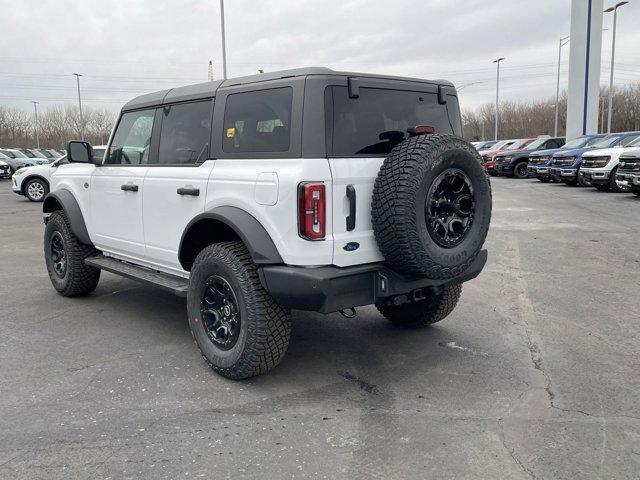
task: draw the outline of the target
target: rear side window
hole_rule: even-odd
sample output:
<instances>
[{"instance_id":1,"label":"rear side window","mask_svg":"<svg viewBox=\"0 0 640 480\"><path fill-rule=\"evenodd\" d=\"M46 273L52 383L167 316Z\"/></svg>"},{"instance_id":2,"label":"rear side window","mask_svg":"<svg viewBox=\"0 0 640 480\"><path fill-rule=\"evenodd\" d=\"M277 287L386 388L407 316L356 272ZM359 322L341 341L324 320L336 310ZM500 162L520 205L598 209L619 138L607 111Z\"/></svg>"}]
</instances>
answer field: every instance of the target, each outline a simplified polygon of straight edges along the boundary
<instances>
[{"instance_id":1,"label":"rear side window","mask_svg":"<svg viewBox=\"0 0 640 480\"><path fill-rule=\"evenodd\" d=\"M110 164L137 165L148 163L150 144L155 112L155 109L148 109L132 112L124 113L121 117L111 143L105 163Z\"/></svg>"},{"instance_id":2,"label":"rear side window","mask_svg":"<svg viewBox=\"0 0 640 480\"><path fill-rule=\"evenodd\" d=\"M432 93L372 88L359 88L359 98L349 98L347 87L334 86L326 88L325 97L325 108L327 112L333 112L327 134L329 141L328 149L331 155L340 156L369 155L386 155L398 144L408 137L407 129L419 125L426 125L434 127L437 133L453 133L445 105L438 104L436 94Z\"/></svg>"},{"instance_id":3,"label":"rear side window","mask_svg":"<svg viewBox=\"0 0 640 480\"><path fill-rule=\"evenodd\" d=\"M280 88L232 94L227 97L224 117L223 140L223 151L229 153L262 152L285 152L289 150L290 144L291 116L293 91L291 87Z\"/></svg>"},{"instance_id":4,"label":"rear side window","mask_svg":"<svg viewBox=\"0 0 640 480\"><path fill-rule=\"evenodd\" d=\"M158 163L163 164L178 165L200 163L208 159L213 100L189 103L169 105L162 108L163 116L159 150Z\"/></svg>"}]
</instances>

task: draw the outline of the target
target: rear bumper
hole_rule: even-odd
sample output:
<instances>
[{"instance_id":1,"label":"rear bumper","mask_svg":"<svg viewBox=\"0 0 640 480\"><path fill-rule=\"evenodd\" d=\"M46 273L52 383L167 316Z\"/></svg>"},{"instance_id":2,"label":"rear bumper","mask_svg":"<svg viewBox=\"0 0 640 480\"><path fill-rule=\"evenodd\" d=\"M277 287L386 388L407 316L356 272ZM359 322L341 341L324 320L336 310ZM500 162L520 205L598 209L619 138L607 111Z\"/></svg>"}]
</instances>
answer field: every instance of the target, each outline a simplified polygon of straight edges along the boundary
<instances>
[{"instance_id":1,"label":"rear bumper","mask_svg":"<svg viewBox=\"0 0 640 480\"><path fill-rule=\"evenodd\" d=\"M465 272L454 278L446 280L439 280L402 274L391 269L383 263L377 263L347 267L326 266L305 268L280 265L266 265L260 268L260 278L265 288L280 305L294 309L329 313L352 307L378 303L390 297L409 293L415 290L427 287L437 288L451 284L459 284L477 277L482 270L487 260L487 250L482 250L476 259Z\"/></svg>"}]
</instances>

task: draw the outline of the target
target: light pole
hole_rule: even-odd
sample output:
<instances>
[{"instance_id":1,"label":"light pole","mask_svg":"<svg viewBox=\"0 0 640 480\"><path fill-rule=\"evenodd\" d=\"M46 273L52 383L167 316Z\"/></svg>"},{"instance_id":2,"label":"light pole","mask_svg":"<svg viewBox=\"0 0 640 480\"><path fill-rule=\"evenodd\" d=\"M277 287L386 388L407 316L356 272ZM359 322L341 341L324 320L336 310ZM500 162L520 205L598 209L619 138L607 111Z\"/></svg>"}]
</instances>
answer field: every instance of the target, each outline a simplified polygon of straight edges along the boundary
<instances>
[{"instance_id":1,"label":"light pole","mask_svg":"<svg viewBox=\"0 0 640 480\"><path fill-rule=\"evenodd\" d=\"M494 140L497 141L498 139L499 109L499 89L500 67L500 62L506 59L504 57L500 57L492 62L497 64L496 90L495 114Z\"/></svg>"},{"instance_id":2,"label":"light pole","mask_svg":"<svg viewBox=\"0 0 640 480\"><path fill-rule=\"evenodd\" d=\"M78 98L79 106L80 126L81 140L85 141L84 140L84 126L82 110L81 98L80 87L79 79L82 75L78 73L74 73L71 75L75 75L77 80L77 84Z\"/></svg>"},{"instance_id":3,"label":"light pole","mask_svg":"<svg viewBox=\"0 0 640 480\"><path fill-rule=\"evenodd\" d=\"M559 39L558 59L557 74L556 99L555 106L554 136L554 137L558 137L558 128L559 106L559 99L560 79L561 57L561 48L569 42L570 35Z\"/></svg>"},{"instance_id":4,"label":"light pole","mask_svg":"<svg viewBox=\"0 0 640 480\"><path fill-rule=\"evenodd\" d=\"M226 51L225 32L224 2L224 0L220 0L220 5L221 27L222 53L223 75L223 79L226 80L227 78Z\"/></svg>"},{"instance_id":5,"label":"light pole","mask_svg":"<svg viewBox=\"0 0 640 480\"><path fill-rule=\"evenodd\" d=\"M34 106L35 122L35 133L37 146L38 150L40 147L39 138L38 117L37 106L39 102L37 101L32 101L31 104L32 102Z\"/></svg>"},{"instance_id":6,"label":"light pole","mask_svg":"<svg viewBox=\"0 0 640 480\"><path fill-rule=\"evenodd\" d=\"M610 77L608 97L608 112L607 129L607 133L611 133L612 113L613 88L614 68L615 47L616 33L617 13L617 9L622 6L628 3L628 1L621 1L603 11L607 13L614 11L613 25L612 42Z\"/></svg>"}]
</instances>

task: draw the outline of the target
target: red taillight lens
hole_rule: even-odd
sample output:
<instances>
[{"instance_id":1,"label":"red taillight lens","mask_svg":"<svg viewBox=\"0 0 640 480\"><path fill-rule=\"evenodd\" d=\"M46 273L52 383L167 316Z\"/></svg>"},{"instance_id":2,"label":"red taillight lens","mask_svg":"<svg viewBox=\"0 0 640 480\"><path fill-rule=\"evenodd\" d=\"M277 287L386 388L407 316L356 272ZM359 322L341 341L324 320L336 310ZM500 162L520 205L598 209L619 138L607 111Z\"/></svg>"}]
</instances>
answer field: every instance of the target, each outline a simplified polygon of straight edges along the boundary
<instances>
[{"instance_id":1,"label":"red taillight lens","mask_svg":"<svg viewBox=\"0 0 640 480\"><path fill-rule=\"evenodd\" d=\"M325 185L321 183L301 183L298 188L298 217L299 233L301 237L311 240L321 240L325 238L326 212L326 207Z\"/></svg>"}]
</instances>

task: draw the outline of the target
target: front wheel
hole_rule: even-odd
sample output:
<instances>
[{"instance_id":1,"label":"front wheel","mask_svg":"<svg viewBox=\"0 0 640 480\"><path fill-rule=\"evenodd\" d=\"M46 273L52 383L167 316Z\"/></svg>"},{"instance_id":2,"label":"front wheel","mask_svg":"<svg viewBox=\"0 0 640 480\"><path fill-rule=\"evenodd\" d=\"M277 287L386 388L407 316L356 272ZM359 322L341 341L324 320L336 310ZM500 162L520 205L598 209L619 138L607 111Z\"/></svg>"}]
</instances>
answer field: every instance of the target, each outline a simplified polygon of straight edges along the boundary
<instances>
[{"instance_id":1,"label":"front wheel","mask_svg":"<svg viewBox=\"0 0 640 480\"><path fill-rule=\"evenodd\" d=\"M462 284L455 284L444 287L437 293L431 291L425 300L397 305L384 303L376 304L376 307L383 316L394 324L400 326L410 328L418 328L425 327L440 321L447 317L453 310L457 304L461 295L462 289Z\"/></svg>"},{"instance_id":2,"label":"front wheel","mask_svg":"<svg viewBox=\"0 0 640 480\"><path fill-rule=\"evenodd\" d=\"M588 187L592 186L591 182L584 177L583 175L579 175L579 172L578 174L578 185L582 187Z\"/></svg>"},{"instance_id":3,"label":"front wheel","mask_svg":"<svg viewBox=\"0 0 640 480\"><path fill-rule=\"evenodd\" d=\"M43 180L37 178L31 180L26 184L24 189L25 195L30 201L35 202L42 202L49 191L49 187L47 183Z\"/></svg>"},{"instance_id":4,"label":"front wheel","mask_svg":"<svg viewBox=\"0 0 640 480\"><path fill-rule=\"evenodd\" d=\"M513 174L515 178L521 179L526 178L528 177L527 162L518 162L514 167L514 172Z\"/></svg>"},{"instance_id":5,"label":"front wheel","mask_svg":"<svg viewBox=\"0 0 640 480\"><path fill-rule=\"evenodd\" d=\"M209 366L219 374L230 379L239 380L262 374L279 364L287 349L291 331L291 323L288 311L278 305L274 299L265 291L259 279L257 268L243 242L223 242L206 247L197 256L192 269L187 303L190 328L195 341Z\"/></svg>"},{"instance_id":6,"label":"front wheel","mask_svg":"<svg viewBox=\"0 0 640 480\"><path fill-rule=\"evenodd\" d=\"M621 192L627 192L629 191L629 187L625 186L620 186L616 181L616 176L618 168L617 166L611 171L609 181L609 187L610 191L618 193Z\"/></svg>"},{"instance_id":7,"label":"front wheel","mask_svg":"<svg viewBox=\"0 0 640 480\"><path fill-rule=\"evenodd\" d=\"M55 289L63 296L70 297L86 295L94 291L100 279L100 269L85 265L85 258L97 255L98 251L94 247L81 243L72 232L64 211L55 211L49 218L45 227L44 244L44 253L47 270L51 281Z\"/></svg>"}]
</instances>

